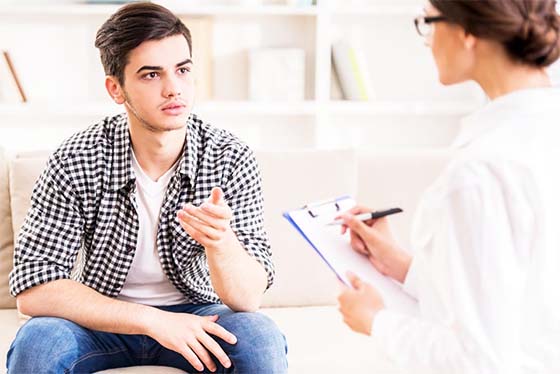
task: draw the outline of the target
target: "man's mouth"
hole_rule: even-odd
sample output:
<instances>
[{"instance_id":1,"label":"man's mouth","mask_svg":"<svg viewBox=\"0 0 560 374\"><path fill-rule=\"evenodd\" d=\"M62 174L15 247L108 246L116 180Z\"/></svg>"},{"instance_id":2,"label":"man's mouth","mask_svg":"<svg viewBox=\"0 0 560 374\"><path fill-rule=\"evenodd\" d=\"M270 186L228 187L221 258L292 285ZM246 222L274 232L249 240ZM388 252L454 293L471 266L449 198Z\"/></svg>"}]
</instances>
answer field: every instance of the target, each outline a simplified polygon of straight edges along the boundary
<instances>
[{"instance_id":1,"label":"man's mouth","mask_svg":"<svg viewBox=\"0 0 560 374\"><path fill-rule=\"evenodd\" d=\"M182 114L184 111L186 107L184 104L180 103L172 103L165 105L162 109L163 112L167 114L174 115Z\"/></svg>"}]
</instances>

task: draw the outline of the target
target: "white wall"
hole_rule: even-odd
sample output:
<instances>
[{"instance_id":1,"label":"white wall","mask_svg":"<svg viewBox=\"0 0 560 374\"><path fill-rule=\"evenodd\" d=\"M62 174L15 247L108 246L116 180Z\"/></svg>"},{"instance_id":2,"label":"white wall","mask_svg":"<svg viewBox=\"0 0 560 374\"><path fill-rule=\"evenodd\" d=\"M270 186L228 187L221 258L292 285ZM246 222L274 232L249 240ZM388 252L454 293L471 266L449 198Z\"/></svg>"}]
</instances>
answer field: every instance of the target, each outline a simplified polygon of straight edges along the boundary
<instances>
[{"instance_id":1,"label":"white wall","mask_svg":"<svg viewBox=\"0 0 560 374\"><path fill-rule=\"evenodd\" d=\"M387 0L319 1L318 6L310 8L260 7L241 7L233 1L201 1L198 6L185 7L186 2L165 1L175 11L184 15L199 13L213 19L213 99L196 105L195 110L217 126L230 129L256 148L295 148L348 146L385 148L444 147L456 135L459 118L484 102L480 89L473 84L441 87L429 50L414 30L412 19L421 10L422 0ZM108 99L103 86L103 70L93 43L96 30L117 7L77 4L69 0L19 2L4 0L0 5L0 48L9 50L30 100L28 104L0 101L0 144L9 147L37 147L56 144L70 133L96 122L102 117L120 111ZM248 101L248 79L247 50L261 47L294 47L304 49L306 56L305 101L300 103L277 102L259 103ZM374 100L368 103L342 102L331 88L330 42L341 37L354 41L364 53L375 94ZM553 69L555 79L560 76L560 65Z\"/></svg>"}]
</instances>

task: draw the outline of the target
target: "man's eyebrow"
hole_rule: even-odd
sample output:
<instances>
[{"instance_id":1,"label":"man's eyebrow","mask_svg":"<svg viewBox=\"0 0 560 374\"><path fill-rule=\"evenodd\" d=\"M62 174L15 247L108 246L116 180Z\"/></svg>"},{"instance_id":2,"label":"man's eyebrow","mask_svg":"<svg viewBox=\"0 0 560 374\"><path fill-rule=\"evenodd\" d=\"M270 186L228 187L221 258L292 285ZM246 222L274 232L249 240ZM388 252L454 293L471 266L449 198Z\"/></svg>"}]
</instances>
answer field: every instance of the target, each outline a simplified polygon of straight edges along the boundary
<instances>
[{"instance_id":1,"label":"man's eyebrow","mask_svg":"<svg viewBox=\"0 0 560 374\"><path fill-rule=\"evenodd\" d=\"M176 64L176 67L179 67L183 65L191 63L189 64L192 64L193 63L191 59L189 58L185 60Z\"/></svg>"},{"instance_id":2,"label":"man's eyebrow","mask_svg":"<svg viewBox=\"0 0 560 374\"><path fill-rule=\"evenodd\" d=\"M163 67L159 66L155 66L145 65L138 69L136 73L138 73L144 70L152 70L159 71L163 70ZM192 60L190 58L176 64L176 67L179 67L186 64L192 64Z\"/></svg>"},{"instance_id":3,"label":"man's eyebrow","mask_svg":"<svg viewBox=\"0 0 560 374\"><path fill-rule=\"evenodd\" d=\"M138 73L142 71L143 70L153 70L160 71L164 69L160 66L150 66L146 65L144 66L143 66L139 69L138 69L136 73Z\"/></svg>"}]
</instances>

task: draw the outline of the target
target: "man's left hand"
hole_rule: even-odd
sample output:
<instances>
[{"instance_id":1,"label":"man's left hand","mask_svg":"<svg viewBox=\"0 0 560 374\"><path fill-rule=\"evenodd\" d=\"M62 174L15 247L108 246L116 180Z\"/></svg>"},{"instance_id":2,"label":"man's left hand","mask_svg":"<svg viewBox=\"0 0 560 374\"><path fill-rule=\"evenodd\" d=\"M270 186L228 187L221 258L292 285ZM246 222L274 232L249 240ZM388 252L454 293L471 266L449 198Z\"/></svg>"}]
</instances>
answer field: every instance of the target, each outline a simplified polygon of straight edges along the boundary
<instances>
[{"instance_id":1,"label":"man's left hand","mask_svg":"<svg viewBox=\"0 0 560 374\"><path fill-rule=\"evenodd\" d=\"M208 250L221 250L231 245L232 240L237 241L237 237L229 225L233 215L230 207L225 203L223 191L218 187L214 187L211 192L210 196L206 202L197 207L187 203L177 214L180 223L184 230L194 239Z\"/></svg>"}]
</instances>

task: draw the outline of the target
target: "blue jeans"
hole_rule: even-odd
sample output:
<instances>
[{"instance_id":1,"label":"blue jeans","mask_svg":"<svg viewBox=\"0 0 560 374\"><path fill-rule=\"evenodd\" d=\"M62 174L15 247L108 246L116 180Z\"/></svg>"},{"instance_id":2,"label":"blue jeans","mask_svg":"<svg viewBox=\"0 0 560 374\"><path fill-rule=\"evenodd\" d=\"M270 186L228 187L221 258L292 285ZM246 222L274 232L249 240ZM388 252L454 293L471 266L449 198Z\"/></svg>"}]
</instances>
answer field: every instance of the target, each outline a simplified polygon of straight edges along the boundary
<instances>
[{"instance_id":1,"label":"blue jeans","mask_svg":"<svg viewBox=\"0 0 560 374\"><path fill-rule=\"evenodd\" d=\"M64 319L52 317L37 317L30 320L20 328L7 356L8 374L73 373L90 373L111 368L145 365L156 365L173 367L190 372L198 372L181 355L162 346L156 340L144 335L132 335L108 333L91 330ZM235 313L225 306L218 304L195 305L187 304L182 305L158 307L169 312L188 313L198 315L219 315L218 323L237 337L237 344L231 345L216 337L215 338L232 362L232 368L226 369L214 358L218 373L287 373L287 347L285 338L271 319L259 313Z\"/></svg>"}]
</instances>

